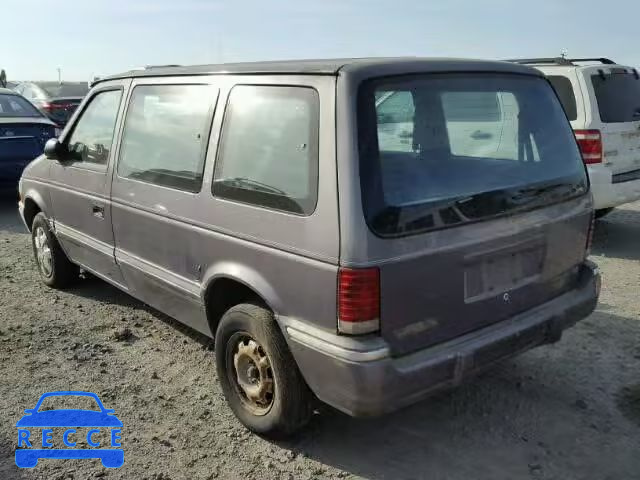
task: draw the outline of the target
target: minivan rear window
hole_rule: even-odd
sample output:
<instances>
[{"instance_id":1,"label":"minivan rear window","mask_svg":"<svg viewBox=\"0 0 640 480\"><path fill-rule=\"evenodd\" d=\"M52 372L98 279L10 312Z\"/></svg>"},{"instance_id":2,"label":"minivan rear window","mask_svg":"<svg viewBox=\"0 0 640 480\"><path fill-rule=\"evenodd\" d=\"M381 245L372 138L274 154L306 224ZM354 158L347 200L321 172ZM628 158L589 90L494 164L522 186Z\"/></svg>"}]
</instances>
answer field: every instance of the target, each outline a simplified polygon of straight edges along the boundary
<instances>
[{"instance_id":1,"label":"minivan rear window","mask_svg":"<svg viewBox=\"0 0 640 480\"><path fill-rule=\"evenodd\" d=\"M636 121L640 121L640 80L632 73L611 73L613 74L593 75L591 79L598 105L601 121L605 123L618 123Z\"/></svg>"},{"instance_id":2,"label":"minivan rear window","mask_svg":"<svg viewBox=\"0 0 640 480\"><path fill-rule=\"evenodd\" d=\"M546 78L549 80L557 94L569 120L573 121L577 119L577 110L575 94L571 82L567 77L561 76L554 76L550 75Z\"/></svg>"},{"instance_id":3,"label":"minivan rear window","mask_svg":"<svg viewBox=\"0 0 640 480\"><path fill-rule=\"evenodd\" d=\"M584 166L569 124L557 98L547 82L532 76L496 74L457 74L453 73L380 78L367 81L361 86L358 97L358 128L362 201L367 222L374 233L383 236L407 235L466 223L552 204L585 193L588 185Z\"/></svg>"}]
</instances>

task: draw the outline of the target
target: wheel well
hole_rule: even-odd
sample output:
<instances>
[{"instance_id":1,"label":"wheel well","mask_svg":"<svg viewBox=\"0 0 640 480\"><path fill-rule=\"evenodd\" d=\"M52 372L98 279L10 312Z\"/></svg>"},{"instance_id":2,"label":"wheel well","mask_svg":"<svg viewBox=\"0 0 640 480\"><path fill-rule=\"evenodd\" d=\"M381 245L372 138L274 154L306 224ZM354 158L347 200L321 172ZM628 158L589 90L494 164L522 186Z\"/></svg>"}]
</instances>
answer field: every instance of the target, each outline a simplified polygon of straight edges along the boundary
<instances>
[{"instance_id":1,"label":"wheel well","mask_svg":"<svg viewBox=\"0 0 640 480\"><path fill-rule=\"evenodd\" d=\"M215 335L220 319L229 308L242 303L256 303L265 307L269 308L263 298L252 289L244 284L235 280L227 278L220 278L212 282L208 287L205 294L205 305L208 322L213 335Z\"/></svg>"},{"instance_id":2,"label":"wheel well","mask_svg":"<svg viewBox=\"0 0 640 480\"><path fill-rule=\"evenodd\" d=\"M26 198L24 206L24 211L23 215L29 231L31 231L32 222L34 218L41 210L35 201L30 198Z\"/></svg>"}]
</instances>

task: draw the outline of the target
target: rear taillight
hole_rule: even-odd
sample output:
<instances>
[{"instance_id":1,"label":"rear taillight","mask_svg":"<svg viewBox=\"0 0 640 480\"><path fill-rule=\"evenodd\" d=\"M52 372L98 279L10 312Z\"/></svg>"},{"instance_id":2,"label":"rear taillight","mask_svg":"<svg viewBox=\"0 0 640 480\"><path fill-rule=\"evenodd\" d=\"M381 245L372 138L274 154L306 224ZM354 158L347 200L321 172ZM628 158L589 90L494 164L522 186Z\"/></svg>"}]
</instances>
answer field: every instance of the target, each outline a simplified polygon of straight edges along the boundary
<instances>
[{"instance_id":1,"label":"rear taillight","mask_svg":"<svg viewBox=\"0 0 640 480\"><path fill-rule=\"evenodd\" d=\"M590 255L593 242L593 239L595 227L595 211L593 211L591 215L589 227L587 235L585 258L589 256Z\"/></svg>"},{"instance_id":2,"label":"rear taillight","mask_svg":"<svg viewBox=\"0 0 640 480\"><path fill-rule=\"evenodd\" d=\"M69 104L59 103L52 103L46 102L42 104L42 109L47 110L45 111L50 112L56 110L65 110L73 105Z\"/></svg>"},{"instance_id":3,"label":"rear taillight","mask_svg":"<svg viewBox=\"0 0 640 480\"><path fill-rule=\"evenodd\" d=\"M580 149L584 163L587 164L595 164L603 162L603 152L601 132L598 130L575 130L574 133Z\"/></svg>"},{"instance_id":4,"label":"rear taillight","mask_svg":"<svg viewBox=\"0 0 640 480\"><path fill-rule=\"evenodd\" d=\"M380 330L380 273L378 268L355 269L341 268L338 273L338 289L337 296L338 318L338 332L348 334L362 334L374 332Z\"/></svg>"}]
</instances>

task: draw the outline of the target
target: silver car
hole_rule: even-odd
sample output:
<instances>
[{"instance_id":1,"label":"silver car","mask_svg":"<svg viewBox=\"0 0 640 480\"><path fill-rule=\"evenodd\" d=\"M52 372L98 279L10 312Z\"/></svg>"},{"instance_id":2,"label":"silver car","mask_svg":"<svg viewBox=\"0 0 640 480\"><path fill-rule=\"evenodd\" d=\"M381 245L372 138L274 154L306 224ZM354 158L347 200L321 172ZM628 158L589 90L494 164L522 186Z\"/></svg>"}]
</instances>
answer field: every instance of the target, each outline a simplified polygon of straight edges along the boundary
<instances>
[{"instance_id":1,"label":"silver car","mask_svg":"<svg viewBox=\"0 0 640 480\"><path fill-rule=\"evenodd\" d=\"M20 184L20 212L32 235L35 258L43 281L55 289L69 286L83 269L214 339L218 377L231 409L247 428L266 435L287 435L307 423L315 398L353 416L378 415L417 401L440 388L453 386L503 358L560 338L562 331L594 311L600 287L598 270L587 258L593 225L593 210L587 175L572 130L554 91L542 74L526 66L497 62L413 58L305 61L149 68L103 78L95 84L58 140L50 140L43 155L27 166Z\"/></svg>"}]
</instances>

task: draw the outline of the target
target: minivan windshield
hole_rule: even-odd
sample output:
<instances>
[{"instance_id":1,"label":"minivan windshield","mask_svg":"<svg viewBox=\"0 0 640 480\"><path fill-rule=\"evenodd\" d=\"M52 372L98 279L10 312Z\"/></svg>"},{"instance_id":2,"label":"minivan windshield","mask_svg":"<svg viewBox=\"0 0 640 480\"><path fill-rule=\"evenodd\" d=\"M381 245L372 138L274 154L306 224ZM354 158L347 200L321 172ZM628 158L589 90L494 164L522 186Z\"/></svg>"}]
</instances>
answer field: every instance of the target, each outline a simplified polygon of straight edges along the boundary
<instances>
[{"instance_id":1,"label":"minivan windshield","mask_svg":"<svg viewBox=\"0 0 640 480\"><path fill-rule=\"evenodd\" d=\"M552 88L544 79L526 75L479 73L475 74L438 74L389 77L371 80L363 84L358 95L358 128L362 198L365 216L371 229L380 236L397 236L443 228L543 206L584 194L588 187L585 168L567 119Z\"/></svg>"},{"instance_id":2,"label":"minivan windshield","mask_svg":"<svg viewBox=\"0 0 640 480\"><path fill-rule=\"evenodd\" d=\"M601 121L605 123L618 123L625 122L640 121L640 79L636 77L634 73L625 73L627 72L598 75L593 75L591 79L598 105Z\"/></svg>"}]
</instances>

